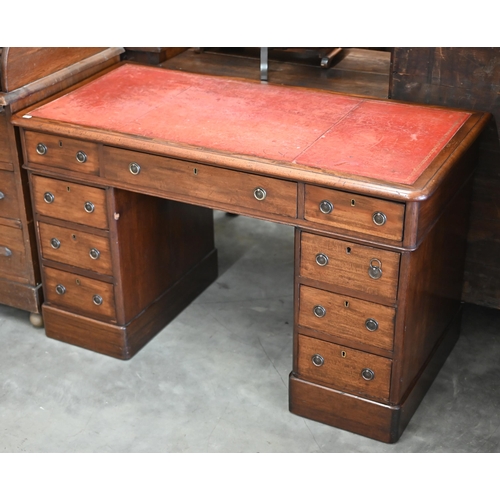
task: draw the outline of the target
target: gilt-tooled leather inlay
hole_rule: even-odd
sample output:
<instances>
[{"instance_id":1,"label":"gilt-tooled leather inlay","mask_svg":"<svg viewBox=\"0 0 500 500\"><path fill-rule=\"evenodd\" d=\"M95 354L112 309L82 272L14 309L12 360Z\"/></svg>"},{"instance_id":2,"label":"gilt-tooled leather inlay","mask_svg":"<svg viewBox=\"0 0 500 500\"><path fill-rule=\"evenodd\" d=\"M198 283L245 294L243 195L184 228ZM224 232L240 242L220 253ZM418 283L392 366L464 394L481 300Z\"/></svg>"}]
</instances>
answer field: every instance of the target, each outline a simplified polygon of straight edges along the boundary
<instances>
[{"instance_id":1,"label":"gilt-tooled leather inlay","mask_svg":"<svg viewBox=\"0 0 500 500\"><path fill-rule=\"evenodd\" d=\"M465 112L414 106L388 101L377 101L344 95L207 76L136 65L124 65L88 84L31 112L32 116L155 139L207 148L214 150L297 164L334 172L351 174L409 185L413 184L470 115Z\"/></svg>"}]
</instances>

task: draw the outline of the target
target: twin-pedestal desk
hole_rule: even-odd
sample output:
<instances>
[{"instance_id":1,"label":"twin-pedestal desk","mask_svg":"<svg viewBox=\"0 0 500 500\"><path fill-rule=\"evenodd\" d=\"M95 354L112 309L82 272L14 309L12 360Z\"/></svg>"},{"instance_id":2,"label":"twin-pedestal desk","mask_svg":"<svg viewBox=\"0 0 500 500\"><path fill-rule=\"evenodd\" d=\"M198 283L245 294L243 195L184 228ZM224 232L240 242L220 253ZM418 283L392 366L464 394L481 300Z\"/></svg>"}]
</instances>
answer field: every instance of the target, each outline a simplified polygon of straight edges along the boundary
<instances>
[{"instance_id":1,"label":"twin-pedestal desk","mask_svg":"<svg viewBox=\"0 0 500 500\"><path fill-rule=\"evenodd\" d=\"M405 104L300 88L285 87L173 71L123 63L57 97L19 114L12 121L20 128L31 191L44 291L43 314L47 336L122 359L130 358L217 277L217 256L214 244L212 208L295 226L294 326L293 365L289 382L289 407L293 413L386 442L396 442L459 336L460 302L471 183L479 135L489 118L487 114Z\"/></svg>"}]
</instances>

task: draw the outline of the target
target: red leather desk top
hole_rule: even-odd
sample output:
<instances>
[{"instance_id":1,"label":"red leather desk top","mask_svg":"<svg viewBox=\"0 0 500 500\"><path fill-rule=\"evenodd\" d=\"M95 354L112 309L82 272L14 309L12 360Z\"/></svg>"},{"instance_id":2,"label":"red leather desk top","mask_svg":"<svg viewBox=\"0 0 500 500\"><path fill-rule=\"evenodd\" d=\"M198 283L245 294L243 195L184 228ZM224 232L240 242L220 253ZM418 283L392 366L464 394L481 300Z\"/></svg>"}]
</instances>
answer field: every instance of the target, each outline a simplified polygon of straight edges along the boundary
<instances>
[{"instance_id":1,"label":"red leather desk top","mask_svg":"<svg viewBox=\"0 0 500 500\"><path fill-rule=\"evenodd\" d=\"M32 116L105 130L207 148L211 150L250 156L311 167L327 172L339 172L408 185L412 185L471 114L465 112L414 106L388 101L380 101L291 87L279 86L172 71L159 68L125 64L82 87L30 112Z\"/></svg>"}]
</instances>

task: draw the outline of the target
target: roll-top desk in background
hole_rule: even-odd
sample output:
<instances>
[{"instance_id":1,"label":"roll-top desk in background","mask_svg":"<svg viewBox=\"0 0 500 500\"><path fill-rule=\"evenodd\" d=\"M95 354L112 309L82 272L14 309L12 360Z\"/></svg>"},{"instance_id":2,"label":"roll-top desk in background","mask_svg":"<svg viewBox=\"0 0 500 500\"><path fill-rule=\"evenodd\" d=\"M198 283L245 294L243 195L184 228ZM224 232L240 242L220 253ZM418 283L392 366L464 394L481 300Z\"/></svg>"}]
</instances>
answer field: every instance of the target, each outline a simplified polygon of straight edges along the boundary
<instances>
[{"instance_id":1,"label":"roll-top desk in background","mask_svg":"<svg viewBox=\"0 0 500 500\"><path fill-rule=\"evenodd\" d=\"M117 48L2 47L0 51L0 303L31 312L30 319L34 325L41 326L40 308L43 298L30 196L28 188L28 177L26 171L22 169L21 148L19 138L10 122L11 115L26 107L42 100L118 62L125 49Z\"/></svg>"},{"instance_id":2,"label":"roll-top desk in background","mask_svg":"<svg viewBox=\"0 0 500 500\"><path fill-rule=\"evenodd\" d=\"M130 358L218 275L211 208L295 226L295 276L293 365L289 383L289 404L293 413L386 442L396 442L455 343L460 329L460 302L471 180L475 163L477 139L489 118L487 114L412 105L300 88L285 87L186 73L124 63L51 100L21 112L12 120L21 130L25 162L29 174L45 297L43 312L47 336L120 358Z\"/></svg>"}]
</instances>

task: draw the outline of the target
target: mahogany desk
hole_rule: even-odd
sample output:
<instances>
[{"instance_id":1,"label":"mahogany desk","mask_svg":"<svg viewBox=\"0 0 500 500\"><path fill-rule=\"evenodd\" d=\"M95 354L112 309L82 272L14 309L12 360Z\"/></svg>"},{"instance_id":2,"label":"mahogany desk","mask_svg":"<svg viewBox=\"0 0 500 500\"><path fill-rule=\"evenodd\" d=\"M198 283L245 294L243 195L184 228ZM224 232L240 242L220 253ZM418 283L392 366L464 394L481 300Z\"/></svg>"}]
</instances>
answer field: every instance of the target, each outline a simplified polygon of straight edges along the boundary
<instances>
[{"instance_id":1,"label":"mahogany desk","mask_svg":"<svg viewBox=\"0 0 500 500\"><path fill-rule=\"evenodd\" d=\"M475 164L477 139L489 118L487 114L405 104L300 88L285 87L123 64L54 99L21 112L12 120L21 130L25 164L28 168L46 303L42 306L47 336L123 359L130 358L218 275L211 208L295 226L294 350L288 402L293 413L386 442L396 442L456 341L460 325L460 303L471 179Z\"/></svg>"}]
</instances>

